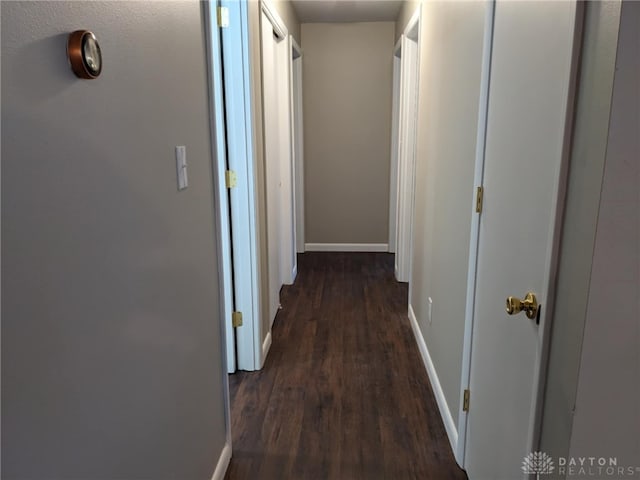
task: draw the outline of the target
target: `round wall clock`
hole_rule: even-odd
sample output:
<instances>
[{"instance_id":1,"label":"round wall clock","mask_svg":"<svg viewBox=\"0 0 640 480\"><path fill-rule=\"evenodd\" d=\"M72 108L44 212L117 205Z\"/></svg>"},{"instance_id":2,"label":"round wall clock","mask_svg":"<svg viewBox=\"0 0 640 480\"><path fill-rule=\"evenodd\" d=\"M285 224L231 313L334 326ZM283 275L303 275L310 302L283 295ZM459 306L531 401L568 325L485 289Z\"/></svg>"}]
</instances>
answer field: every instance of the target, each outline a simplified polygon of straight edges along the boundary
<instances>
[{"instance_id":1,"label":"round wall clock","mask_svg":"<svg viewBox=\"0 0 640 480\"><path fill-rule=\"evenodd\" d=\"M70 33L67 46L67 52L70 64L73 71L78 77L85 79L92 79L96 78L100 75L102 68L102 57L100 47L94 34L87 30L78 30Z\"/></svg>"}]
</instances>

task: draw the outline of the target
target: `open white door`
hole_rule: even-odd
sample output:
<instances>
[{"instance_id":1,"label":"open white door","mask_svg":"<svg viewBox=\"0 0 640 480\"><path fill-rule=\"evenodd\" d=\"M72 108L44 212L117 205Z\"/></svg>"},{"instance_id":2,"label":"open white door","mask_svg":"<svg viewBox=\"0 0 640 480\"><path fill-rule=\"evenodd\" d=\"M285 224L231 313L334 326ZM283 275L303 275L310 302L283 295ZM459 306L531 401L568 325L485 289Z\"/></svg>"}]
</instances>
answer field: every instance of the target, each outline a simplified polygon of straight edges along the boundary
<instances>
[{"instance_id":1,"label":"open white door","mask_svg":"<svg viewBox=\"0 0 640 480\"><path fill-rule=\"evenodd\" d=\"M229 211L229 200L225 180L225 174L227 167L225 119L222 65L222 55L220 38L216 20L215 8L210 10L207 3L206 8L209 29L207 34L210 47L210 94L212 125L216 162L211 166L213 167L216 197L217 228L219 232L219 268L221 280L221 297L223 321L223 327L225 336L226 362L227 373L232 373L236 371L235 333L229 321L233 311L233 289L231 239Z\"/></svg>"},{"instance_id":2,"label":"open white door","mask_svg":"<svg viewBox=\"0 0 640 480\"><path fill-rule=\"evenodd\" d=\"M541 375L544 327L551 309L561 211L570 133L576 60L579 43L576 39L580 25L576 2L521 2L499 1L495 6L494 30L485 150L484 181L484 198L480 222L471 351L471 368L464 465L471 480L530 478L523 470L523 461L534 447L538 395ZM540 323L522 313L510 315L505 311L505 299L510 296L524 299L526 292L532 292L541 304Z\"/></svg>"},{"instance_id":3,"label":"open white door","mask_svg":"<svg viewBox=\"0 0 640 480\"><path fill-rule=\"evenodd\" d=\"M261 39L263 94L264 106L263 111L266 184L268 261L269 275L269 306L271 323L275 319L280 303L280 290L283 284L292 284L295 276L295 245L293 171L292 156L290 68L291 58L291 47L286 28L273 7L267 2L263 0L261 16Z\"/></svg>"},{"instance_id":4,"label":"open white door","mask_svg":"<svg viewBox=\"0 0 640 480\"><path fill-rule=\"evenodd\" d=\"M232 260L233 298L233 311L242 314L242 325L234 329L231 325L231 313L227 312L228 318L227 349L232 352L235 334L236 365L238 369L250 371L260 369L262 365L262 349L259 324L260 292L257 254L258 250L257 223L253 157L253 135L251 129L252 122L248 38L248 15L246 3L232 0L225 0L220 3L228 15L228 26L220 29L222 50L224 97L224 109L227 145L226 149L227 169L233 173L235 185L226 189L225 174L220 180L224 192L228 194L228 204L221 198L220 209L228 208L231 226L231 247L228 253ZM227 268L225 257L223 268Z\"/></svg>"}]
</instances>

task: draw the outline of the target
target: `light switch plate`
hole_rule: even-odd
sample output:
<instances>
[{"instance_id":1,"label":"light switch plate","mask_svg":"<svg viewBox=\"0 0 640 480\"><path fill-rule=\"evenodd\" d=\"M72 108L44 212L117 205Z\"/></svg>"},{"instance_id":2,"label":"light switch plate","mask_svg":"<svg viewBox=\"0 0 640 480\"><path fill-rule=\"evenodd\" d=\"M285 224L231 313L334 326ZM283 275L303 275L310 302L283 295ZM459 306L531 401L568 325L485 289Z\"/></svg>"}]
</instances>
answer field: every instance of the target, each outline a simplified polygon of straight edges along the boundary
<instances>
[{"instance_id":1,"label":"light switch plate","mask_svg":"<svg viewBox=\"0 0 640 480\"><path fill-rule=\"evenodd\" d=\"M432 322L432 310L433 302L431 297L428 297L428 323L431 324Z\"/></svg>"},{"instance_id":2,"label":"light switch plate","mask_svg":"<svg viewBox=\"0 0 640 480\"><path fill-rule=\"evenodd\" d=\"M176 160L177 175L178 185L178 190L185 190L188 186L187 166L186 157L186 146L176 146L175 150Z\"/></svg>"}]
</instances>

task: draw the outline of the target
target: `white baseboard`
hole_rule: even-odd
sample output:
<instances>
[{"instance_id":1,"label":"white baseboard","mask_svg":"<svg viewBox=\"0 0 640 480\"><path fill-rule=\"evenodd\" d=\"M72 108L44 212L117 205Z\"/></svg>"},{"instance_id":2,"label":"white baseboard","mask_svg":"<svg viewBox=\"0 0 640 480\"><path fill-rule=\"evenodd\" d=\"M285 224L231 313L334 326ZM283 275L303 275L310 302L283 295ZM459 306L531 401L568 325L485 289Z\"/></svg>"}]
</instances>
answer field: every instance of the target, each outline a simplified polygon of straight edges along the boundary
<instances>
[{"instance_id":1,"label":"white baseboard","mask_svg":"<svg viewBox=\"0 0 640 480\"><path fill-rule=\"evenodd\" d=\"M272 335L271 331L269 331L266 336L262 346L262 356L260 366L261 369L263 367L272 343Z\"/></svg>"},{"instance_id":2,"label":"white baseboard","mask_svg":"<svg viewBox=\"0 0 640 480\"><path fill-rule=\"evenodd\" d=\"M344 252L388 252L388 243L305 243L305 251L321 251Z\"/></svg>"},{"instance_id":3,"label":"white baseboard","mask_svg":"<svg viewBox=\"0 0 640 480\"><path fill-rule=\"evenodd\" d=\"M409 319L426 369L428 374L445 428L447 432L451 447L454 454L457 452L458 434L455 424L442 389L440 382L423 336L416 318L415 314L411 305L409 305Z\"/></svg>"},{"instance_id":4,"label":"white baseboard","mask_svg":"<svg viewBox=\"0 0 640 480\"><path fill-rule=\"evenodd\" d=\"M232 453L232 450L230 442L227 442L223 448L211 480L223 480L230 462Z\"/></svg>"}]
</instances>

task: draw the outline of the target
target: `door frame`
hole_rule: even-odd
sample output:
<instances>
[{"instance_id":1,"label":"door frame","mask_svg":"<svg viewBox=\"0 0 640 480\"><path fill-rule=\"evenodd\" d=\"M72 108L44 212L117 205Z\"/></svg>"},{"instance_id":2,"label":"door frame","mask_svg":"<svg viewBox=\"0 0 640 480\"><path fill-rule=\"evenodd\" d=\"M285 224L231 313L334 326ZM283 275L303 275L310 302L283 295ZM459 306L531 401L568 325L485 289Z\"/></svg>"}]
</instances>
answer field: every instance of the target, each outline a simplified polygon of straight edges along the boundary
<instances>
[{"instance_id":1,"label":"door frame","mask_svg":"<svg viewBox=\"0 0 640 480\"><path fill-rule=\"evenodd\" d=\"M291 47L290 78L290 87L292 131L292 157L294 188L294 224L296 253L305 253L304 187L304 146L302 80L302 64L303 52L293 36L289 35ZM295 273L297 273L297 261L294 267Z\"/></svg>"},{"instance_id":2,"label":"door frame","mask_svg":"<svg viewBox=\"0 0 640 480\"><path fill-rule=\"evenodd\" d=\"M388 253L396 253L397 220L398 190L398 170L399 148L399 141L401 84L401 65L402 43L402 34L394 46L393 65L392 112L391 150L390 155L390 167L389 224Z\"/></svg>"},{"instance_id":3,"label":"door frame","mask_svg":"<svg viewBox=\"0 0 640 480\"><path fill-rule=\"evenodd\" d=\"M463 351L458 422L457 443L454 455L459 465L464 468L465 462L467 422L468 413L463 408L465 390L469 389L471 369L471 352L476 285L476 277L480 227L480 214L476 212L477 189L482 187L483 183L485 152L489 97L489 90L493 41L493 32L495 9L495 0L488 0L485 15L485 26L483 42L483 52L476 143L474 182L474 187L470 204L472 214L469 247L469 253L463 346Z\"/></svg>"},{"instance_id":4,"label":"door frame","mask_svg":"<svg viewBox=\"0 0 640 480\"><path fill-rule=\"evenodd\" d=\"M397 198L396 215L397 223L394 267L396 279L401 282L409 282L411 277L411 264L413 236L413 223L416 155L417 141L417 120L419 97L420 67L420 48L422 23L421 18L421 7L418 6L407 24L401 37L400 88L399 98L400 102L398 122L399 126L398 132L397 185ZM416 43L415 62L408 53L409 42ZM413 101L408 101L408 86L414 90ZM406 77L409 72L412 78ZM413 138L409 137L413 131Z\"/></svg>"},{"instance_id":5,"label":"door frame","mask_svg":"<svg viewBox=\"0 0 640 480\"><path fill-rule=\"evenodd\" d=\"M228 374L230 364L235 370L235 351L228 352L229 339L233 340L233 331L229 321L233 307L232 291L230 225L228 211L228 198L225 183L226 157L226 146L224 126L224 120L222 68L222 53L217 23L216 5L209 2L203 2L203 11L207 59L208 89L210 127L212 176L215 207L214 205L216 231L219 287L219 325L221 336L222 379L225 419L225 443L220 460L213 475L214 479L223 477L232 456L232 443L230 398ZM229 352L232 356L233 364L229 360Z\"/></svg>"}]
</instances>

